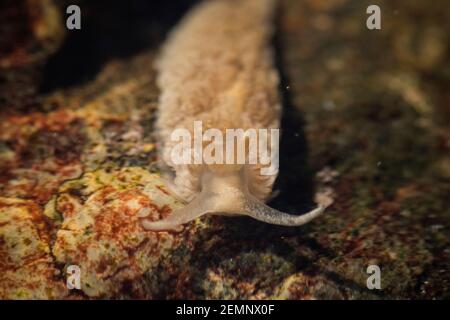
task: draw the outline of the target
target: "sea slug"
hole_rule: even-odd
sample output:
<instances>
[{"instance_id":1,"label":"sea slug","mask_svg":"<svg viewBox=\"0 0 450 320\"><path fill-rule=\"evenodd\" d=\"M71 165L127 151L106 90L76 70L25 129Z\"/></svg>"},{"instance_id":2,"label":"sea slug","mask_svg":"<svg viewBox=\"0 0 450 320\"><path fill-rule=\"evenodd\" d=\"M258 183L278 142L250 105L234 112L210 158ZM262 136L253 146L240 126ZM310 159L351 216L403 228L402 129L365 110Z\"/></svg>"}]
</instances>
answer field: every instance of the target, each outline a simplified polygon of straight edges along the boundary
<instances>
[{"instance_id":1,"label":"sea slug","mask_svg":"<svg viewBox=\"0 0 450 320\"><path fill-rule=\"evenodd\" d=\"M157 84L161 90L157 126L162 161L173 173L171 184L174 191L189 204L161 221L142 220L144 228L150 230L160 230L179 229L181 225L205 214L246 215L265 222L279 225L292 226L302 225L319 216L331 202L330 198L322 197L317 208L303 215L293 215L278 211L264 204L270 195L279 170L267 175L261 174L262 164L180 164L173 161L172 151L176 143L171 137L175 129L183 128L192 132L194 121L202 121L204 129L217 128L223 132L231 128L252 129L276 129L280 127L281 107L278 89L279 76L275 68L271 42L274 27L273 22L276 0L211 0L202 2L191 10L171 33L156 64L158 75Z\"/></svg>"}]
</instances>

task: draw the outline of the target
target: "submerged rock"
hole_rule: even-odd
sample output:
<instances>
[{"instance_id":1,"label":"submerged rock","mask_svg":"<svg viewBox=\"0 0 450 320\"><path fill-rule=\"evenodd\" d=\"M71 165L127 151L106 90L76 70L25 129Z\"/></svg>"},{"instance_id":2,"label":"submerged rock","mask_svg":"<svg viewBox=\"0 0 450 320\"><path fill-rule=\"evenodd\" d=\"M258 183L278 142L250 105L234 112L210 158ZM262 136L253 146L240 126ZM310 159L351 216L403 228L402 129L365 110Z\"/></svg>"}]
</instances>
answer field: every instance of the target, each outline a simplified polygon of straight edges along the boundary
<instances>
[{"instance_id":1,"label":"submerged rock","mask_svg":"<svg viewBox=\"0 0 450 320\"><path fill-rule=\"evenodd\" d=\"M179 245L182 236L163 232L157 233L144 231L140 224L140 217L148 217L155 220L165 217L182 204L168 193L159 176L139 168L127 167L107 172L100 170L84 174L80 179L70 181L62 185L54 203L54 209L64 218L57 233L53 252L58 263L80 266L81 272L81 291L89 297L114 297L120 293L140 297L152 298L152 293L142 277L145 272L152 272L159 262Z\"/></svg>"},{"instance_id":2,"label":"submerged rock","mask_svg":"<svg viewBox=\"0 0 450 320\"><path fill-rule=\"evenodd\" d=\"M0 197L0 299L62 299L68 296L68 292L59 269L55 267L55 261L51 254L51 240L46 222L39 207L31 201L14 198L6 198Z\"/></svg>"},{"instance_id":3,"label":"submerged rock","mask_svg":"<svg viewBox=\"0 0 450 320\"><path fill-rule=\"evenodd\" d=\"M272 207L291 212L306 212L311 202L314 184L333 189L336 199L325 215L307 226L296 228L269 226L247 218L205 217L187 225L182 233L148 232L141 228L138 217L147 216L157 219L183 204L167 191L156 164L158 147L153 125L158 96L153 65L165 25L157 17L140 16L136 25L118 24L121 15L112 15L113 21L91 20L95 23L132 28L124 31L134 37L122 37L111 44L130 50L114 56L105 53L97 64L84 55L94 67L67 86L48 78L68 77L63 68L74 59L69 49L60 49L56 58L50 57L56 42L41 47L45 52L36 60L20 60L23 65L12 65L11 56L2 57L6 78L0 96L0 298L73 299L99 298L324 299L449 298L449 192L449 79L448 20L445 1L427 2L417 0L401 3L382 1L382 30L368 30L365 25L365 5L357 0L317 1L281 0L276 41L280 68L283 72L285 101L279 177L275 187L280 193L271 203ZM68 290L66 286L66 268L71 265L81 266L81 290ZM378 265L381 270L381 290L369 290L366 286L368 265ZM94 48L83 28L76 42L86 48ZM47 91L39 91L41 78L52 84ZM57 72L41 68L47 61ZM25 74L33 74L27 81L17 81ZM29 42L16 43L26 51Z\"/></svg>"}]
</instances>

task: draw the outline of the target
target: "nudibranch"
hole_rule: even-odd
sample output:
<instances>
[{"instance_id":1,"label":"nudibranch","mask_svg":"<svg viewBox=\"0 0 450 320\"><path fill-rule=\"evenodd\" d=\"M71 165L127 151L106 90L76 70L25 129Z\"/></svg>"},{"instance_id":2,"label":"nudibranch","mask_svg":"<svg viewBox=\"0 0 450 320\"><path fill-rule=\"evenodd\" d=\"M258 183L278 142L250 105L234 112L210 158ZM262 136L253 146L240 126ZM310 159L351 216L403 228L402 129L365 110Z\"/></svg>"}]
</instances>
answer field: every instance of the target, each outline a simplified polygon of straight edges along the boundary
<instances>
[{"instance_id":1,"label":"nudibranch","mask_svg":"<svg viewBox=\"0 0 450 320\"><path fill-rule=\"evenodd\" d=\"M274 64L274 55L270 44L274 27L273 21L276 4L275 0L211 0L202 2L191 10L171 32L156 63L157 84L161 91L156 125L162 162L172 173L170 184L175 193L189 203L185 207L177 210L167 217L158 221L142 220L143 228L150 230L177 230L184 224L206 214L235 215L246 215L267 223L288 226L300 226L319 216L331 202L331 198L324 195L316 199L318 206L313 210L302 215L295 215L281 212L264 204L270 195L279 170L275 170L270 174L261 174L262 164L180 164L173 161L172 151L176 143L171 137L175 129L183 128L192 132L194 121L201 121L205 129L216 128L222 131L232 128L251 129L275 129L280 127L281 107L279 92L279 76Z\"/></svg>"}]
</instances>

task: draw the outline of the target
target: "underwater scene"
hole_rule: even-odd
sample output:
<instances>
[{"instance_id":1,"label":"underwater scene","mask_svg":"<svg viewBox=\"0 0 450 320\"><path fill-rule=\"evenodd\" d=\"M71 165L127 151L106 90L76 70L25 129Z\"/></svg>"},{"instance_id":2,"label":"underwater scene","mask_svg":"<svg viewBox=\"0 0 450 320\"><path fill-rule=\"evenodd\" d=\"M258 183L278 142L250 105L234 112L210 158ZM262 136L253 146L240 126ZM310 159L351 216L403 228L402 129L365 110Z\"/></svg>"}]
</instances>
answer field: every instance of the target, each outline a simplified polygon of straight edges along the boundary
<instances>
[{"instance_id":1,"label":"underwater scene","mask_svg":"<svg viewBox=\"0 0 450 320\"><path fill-rule=\"evenodd\" d=\"M333 300L450 299L450 2L414 0L206 0L202 1L6 0L0 3L0 299L67 300L106 299Z\"/></svg>"}]
</instances>

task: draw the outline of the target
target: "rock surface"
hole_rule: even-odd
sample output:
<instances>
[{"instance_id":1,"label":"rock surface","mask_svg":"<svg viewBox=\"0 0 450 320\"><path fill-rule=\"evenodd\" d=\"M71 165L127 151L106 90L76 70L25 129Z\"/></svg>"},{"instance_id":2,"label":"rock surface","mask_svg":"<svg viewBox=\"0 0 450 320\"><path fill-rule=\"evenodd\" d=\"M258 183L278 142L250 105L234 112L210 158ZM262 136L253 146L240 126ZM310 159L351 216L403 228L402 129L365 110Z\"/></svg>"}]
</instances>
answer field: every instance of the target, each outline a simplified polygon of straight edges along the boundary
<instances>
[{"instance_id":1,"label":"rock surface","mask_svg":"<svg viewBox=\"0 0 450 320\"><path fill-rule=\"evenodd\" d=\"M137 219L147 214L157 219L183 203L167 192L159 173L153 127L158 95L152 66L164 34L184 11L174 13L167 7L143 1L131 9L134 23L120 24L123 8L114 4L107 9L83 2L85 25L78 35L67 31L64 41L62 16L65 3L39 2L45 10L34 20L19 19L23 31L39 27L32 37L20 33L0 40L10 50L0 55L0 298L75 299L100 298L317 299L383 299L390 298L435 299L450 298L449 206L450 182L450 108L449 19L446 1L379 1L382 12L382 30L368 30L365 24L368 2L352 0L281 0L276 41L279 66L284 78L285 114L281 152L281 173L276 185L280 195L270 205L291 212L306 212L312 200L313 186L333 188L336 201L323 217L302 228L273 227L247 218L206 217L186 226L181 234L144 232ZM65 287L67 266L80 265L82 290L69 290ZM381 266L382 290L367 290L367 266L375 264ZM31 1L27 6L12 11L26 16L38 6Z\"/></svg>"}]
</instances>

